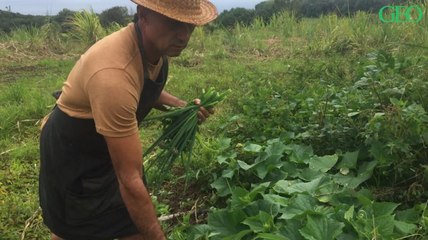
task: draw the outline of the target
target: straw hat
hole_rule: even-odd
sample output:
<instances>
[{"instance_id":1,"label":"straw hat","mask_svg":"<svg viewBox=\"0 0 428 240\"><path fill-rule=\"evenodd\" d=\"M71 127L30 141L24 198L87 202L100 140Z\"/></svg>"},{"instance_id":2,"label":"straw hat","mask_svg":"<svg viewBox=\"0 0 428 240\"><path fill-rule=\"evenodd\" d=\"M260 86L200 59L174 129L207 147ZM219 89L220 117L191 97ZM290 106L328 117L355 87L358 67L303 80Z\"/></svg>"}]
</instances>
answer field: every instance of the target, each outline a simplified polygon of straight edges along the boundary
<instances>
[{"instance_id":1,"label":"straw hat","mask_svg":"<svg viewBox=\"0 0 428 240\"><path fill-rule=\"evenodd\" d=\"M183 22L189 23L200 26L205 24L215 19L218 15L216 7L212 3L207 0L130 0L135 3L143 6L154 11L162 14L173 19Z\"/></svg>"}]
</instances>

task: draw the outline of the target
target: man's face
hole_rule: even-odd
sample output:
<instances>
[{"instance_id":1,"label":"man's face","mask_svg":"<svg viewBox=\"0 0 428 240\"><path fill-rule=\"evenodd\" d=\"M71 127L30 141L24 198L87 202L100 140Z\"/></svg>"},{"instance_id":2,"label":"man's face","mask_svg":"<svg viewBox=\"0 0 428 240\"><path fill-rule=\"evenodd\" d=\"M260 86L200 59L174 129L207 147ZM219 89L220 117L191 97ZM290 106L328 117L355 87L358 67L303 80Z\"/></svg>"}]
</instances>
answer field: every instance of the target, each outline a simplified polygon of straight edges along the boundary
<instances>
[{"instance_id":1,"label":"man's face","mask_svg":"<svg viewBox=\"0 0 428 240\"><path fill-rule=\"evenodd\" d=\"M143 17L145 22L145 38L149 41L151 45L155 47L158 52L162 55L166 55L172 57L179 56L182 51L186 48L191 35L195 27L194 25L174 20L163 15L155 12L151 12Z\"/></svg>"}]
</instances>

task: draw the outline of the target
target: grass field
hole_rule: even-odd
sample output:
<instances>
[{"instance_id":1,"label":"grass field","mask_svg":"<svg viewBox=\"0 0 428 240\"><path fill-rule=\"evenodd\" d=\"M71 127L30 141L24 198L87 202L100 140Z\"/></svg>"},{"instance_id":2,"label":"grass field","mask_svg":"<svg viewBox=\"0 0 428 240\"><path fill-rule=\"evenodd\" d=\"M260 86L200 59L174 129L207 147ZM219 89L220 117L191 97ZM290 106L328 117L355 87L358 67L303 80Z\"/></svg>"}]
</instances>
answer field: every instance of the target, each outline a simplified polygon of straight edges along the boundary
<instances>
[{"instance_id":1,"label":"grass field","mask_svg":"<svg viewBox=\"0 0 428 240\"><path fill-rule=\"evenodd\" d=\"M250 26L236 26L233 30L215 29L212 33L196 28L189 47L180 57L173 60L167 90L187 100L198 97L203 89L213 86L220 91L232 90L227 99L216 108L216 113L201 127L200 142L195 149L192 164L185 169L178 163L154 198L159 215L206 209L209 214L189 214L161 223L171 239L288 239L426 239L428 232L428 35L427 14L420 23L381 23L376 15L361 13L347 19L331 15L315 19L297 19L285 12L267 24L257 20ZM40 121L54 105L53 91L59 89L85 46L57 35L47 26L43 29L21 29L0 38L0 239L49 239L48 231L43 224L38 204L38 176L39 164L38 141ZM141 136L144 149L159 135L157 123L143 125Z\"/></svg>"}]
</instances>

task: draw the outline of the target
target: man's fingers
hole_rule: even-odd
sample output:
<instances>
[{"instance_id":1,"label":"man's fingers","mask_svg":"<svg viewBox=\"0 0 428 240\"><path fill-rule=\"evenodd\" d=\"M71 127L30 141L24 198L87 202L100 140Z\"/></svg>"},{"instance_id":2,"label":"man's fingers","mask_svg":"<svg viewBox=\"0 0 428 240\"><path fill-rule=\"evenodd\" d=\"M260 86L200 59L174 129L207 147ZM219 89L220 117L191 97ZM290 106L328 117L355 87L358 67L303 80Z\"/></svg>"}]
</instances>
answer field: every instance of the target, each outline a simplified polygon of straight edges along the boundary
<instances>
[{"instance_id":1,"label":"man's fingers","mask_svg":"<svg viewBox=\"0 0 428 240\"><path fill-rule=\"evenodd\" d=\"M210 112L203 107L200 107L199 112L202 113L202 114L205 118L209 117L210 113Z\"/></svg>"},{"instance_id":2,"label":"man's fingers","mask_svg":"<svg viewBox=\"0 0 428 240\"><path fill-rule=\"evenodd\" d=\"M199 109L198 114L198 122L201 123L205 121L211 114L214 114L214 112L213 108L211 108L207 109L201 106ZM199 99L194 99L194 104L199 105L201 104L201 100Z\"/></svg>"},{"instance_id":3,"label":"man's fingers","mask_svg":"<svg viewBox=\"0 0 428 240\"><path fill-rule=\"evenodd\" d=\"M205 121L207 117L205 116L204 115L200 110L197 115L198 115L198 122L201 123Z\"/></svg>"},{"instance_id":4,"label":"man's fingers","mask_svg":"<svg viewBox=\"0 0 428 240\"><path fill-rule=\"evenodd\" d=\"M200 105L201 104L201 100L197 98L195 100L194 98L194 102L196 105Z\"/></svg>"}]
</instances>

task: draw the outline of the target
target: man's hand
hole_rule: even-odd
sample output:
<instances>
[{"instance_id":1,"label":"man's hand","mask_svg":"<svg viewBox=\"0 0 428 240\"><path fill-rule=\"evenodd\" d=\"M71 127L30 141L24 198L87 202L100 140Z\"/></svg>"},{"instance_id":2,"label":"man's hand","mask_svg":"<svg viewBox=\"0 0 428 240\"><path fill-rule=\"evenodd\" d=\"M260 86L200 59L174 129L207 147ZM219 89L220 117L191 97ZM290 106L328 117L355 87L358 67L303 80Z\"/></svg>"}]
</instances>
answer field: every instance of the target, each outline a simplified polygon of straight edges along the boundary
<instances>
[{"instance_id":1,"label":"man's hand","mask_svg":"<svg viewBox=\"0 0 428 240\"><path fill-rule=\"evenodd\" d=\"M214 114L214 110L212 108L208 109L207 109L201 106L199 109L198 116L198 123L200 124L204 122L211 114ZM201 101L200 99L195 99L194 102L196 105L200 105Z\"/></svg>"},{"instance_id":2,"label":"man's hand","mask_svg":"<svg viewBox=\"0 0 428 240\"><path fill-rule=\"evenodd\" d=\"M185 107L187 104L187 102L174 96L163 90L158 100L155 105L157 109L165 111L166 109L164 105L172 107ZM200 107L198 114L198 123L200 124L204 122L210 115L214 113L213 109L205 109L204 107ZM201 101L200 99L194 99L194 104L199 105L200 105Z\"/></svg>"}]
</instances>

